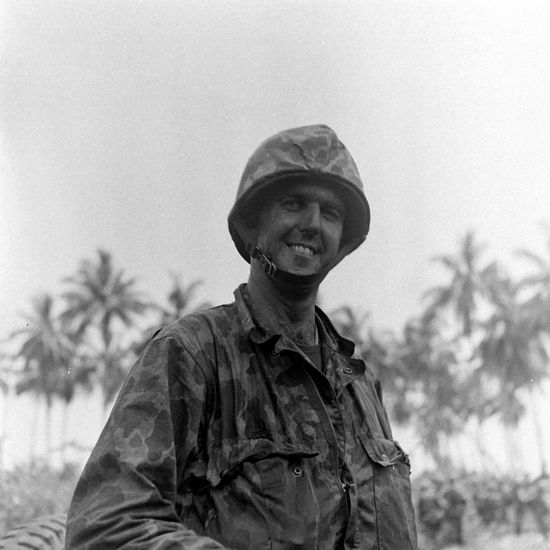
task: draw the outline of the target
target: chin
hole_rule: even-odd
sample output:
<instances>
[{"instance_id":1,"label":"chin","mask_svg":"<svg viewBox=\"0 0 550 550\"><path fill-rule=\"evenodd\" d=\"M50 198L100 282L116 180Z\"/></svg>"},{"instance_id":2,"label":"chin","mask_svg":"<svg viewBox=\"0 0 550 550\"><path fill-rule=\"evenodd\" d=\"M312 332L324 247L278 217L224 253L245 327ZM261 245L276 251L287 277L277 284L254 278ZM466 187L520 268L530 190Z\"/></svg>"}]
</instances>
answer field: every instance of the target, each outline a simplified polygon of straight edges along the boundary
<instances>
[{"instance_id":1,"label":"chin","mask_svg":"<svg viewBox=\"0 0 550 550\"><path fill-rule=\"evenodd\" d=\"M320 270L320 266L310 266L296 265L296 262L286 267L280 267L285 271L286 271L295 275L311 275L315 273Z\"/></svg>"},{"instance_id":2,"label":"chin","mask_svg":"<svg viewBox=\"0 0 550 550\"><path fill-rule=\"evenodd\" d=\"M318 258L297 257L293 255L290 257L280 256L278 262L276 258L274 261L278 268L284 271L297 275L310 275L317 272L321 269Z\"/></svg>"}]
</instances>

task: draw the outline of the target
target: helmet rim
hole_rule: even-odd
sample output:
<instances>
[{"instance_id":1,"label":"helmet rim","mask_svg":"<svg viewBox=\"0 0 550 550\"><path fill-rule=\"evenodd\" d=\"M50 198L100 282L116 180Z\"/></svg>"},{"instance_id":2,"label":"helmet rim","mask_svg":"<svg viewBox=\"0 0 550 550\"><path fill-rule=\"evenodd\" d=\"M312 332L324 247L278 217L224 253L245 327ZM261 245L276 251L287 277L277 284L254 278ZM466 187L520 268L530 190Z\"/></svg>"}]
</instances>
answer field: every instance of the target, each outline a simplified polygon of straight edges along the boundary
<instances>
[{"instance_id":1,"label":"helmet rim","mask_svg":"<svg viewBox=\"0 0 550 550\"><path fill-rule=\"evenodd\" d=\"M344 201L346 208L346 212L344 220L344 229L341 247L356 240L356 244L351 246L348 253L358 247L365 239L370 227L370 207L365 195L359 187L347 179L336 174L313 170L287 170L267 175L256 182L238 197L228 217L228 225L230 233L239 254L250 264L250 244L241 236L242 227L246 224L244 213L250 210L250 205L260 201L260 198L273 192L273 186L285 184L289 185L300 182L308 182L326 184L330 187L337 185L337 193Z\"/></svg>"}]
</instances>

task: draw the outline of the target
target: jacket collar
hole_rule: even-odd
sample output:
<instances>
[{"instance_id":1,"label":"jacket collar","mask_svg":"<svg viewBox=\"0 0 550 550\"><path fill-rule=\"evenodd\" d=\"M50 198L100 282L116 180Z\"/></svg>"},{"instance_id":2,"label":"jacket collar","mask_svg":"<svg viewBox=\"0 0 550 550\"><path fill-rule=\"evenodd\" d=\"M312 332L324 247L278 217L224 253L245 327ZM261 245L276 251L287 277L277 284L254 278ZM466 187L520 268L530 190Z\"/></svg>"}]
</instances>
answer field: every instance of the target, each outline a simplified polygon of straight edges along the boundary
<instances>
[{"instance_id":1,"label":"jacket collar","mask_svg":"<svg viewBox=\"0 0 550 550\"><path fill-rule=\"evenodd\" d=\"M260 316L254 315L254 307L251 302L246 285L244 282L234 291L235 301L241 322L244 330L251 342L261 345L271 342L275 351L280 351L285 348L291 347L290 342L281 332L266 324L263 324L258 320ZM328 317L321 309L315 306L317 324L321 333L321 340L324 346L328 347L335 351L350 357L352 356L356 345L350 340L340 335L333 325Z\"/></svg>"}]
</instances>

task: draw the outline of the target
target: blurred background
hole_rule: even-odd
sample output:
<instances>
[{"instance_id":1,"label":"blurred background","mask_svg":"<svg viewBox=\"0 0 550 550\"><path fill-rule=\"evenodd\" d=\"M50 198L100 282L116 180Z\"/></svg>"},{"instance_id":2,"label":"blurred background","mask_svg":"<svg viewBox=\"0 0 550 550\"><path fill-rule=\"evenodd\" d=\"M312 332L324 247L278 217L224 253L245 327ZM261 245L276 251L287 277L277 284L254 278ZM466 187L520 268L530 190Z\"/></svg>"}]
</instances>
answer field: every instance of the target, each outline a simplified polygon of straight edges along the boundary
<instances>
[{"instance_id":1,"label":"blurred background","mask_svg":"<svg viewBox=\"0 0 550 550\"><path fill-rule=\"evenodd\" d=\"M372 226L366 243L333 271L322 285L320 303L381 377L396 438L410 455L423 548L443 548L463 541L473 549L491 543L496 548L542 547L548 534L550 442L549 338L550 326L550 6L538 1L320 0L280 1L53 1L0 0L0 22L0 338L0 533L27 518L66 510L76 478L100 432L122 382L137 355L158 327L194 309L231 301L234 288L247 279L247 267L234 248L225 224L246 160L263 139L285 128L316 123L330 124L352 153L361 172L372 211Z\"/></svg>"}]
</instances>

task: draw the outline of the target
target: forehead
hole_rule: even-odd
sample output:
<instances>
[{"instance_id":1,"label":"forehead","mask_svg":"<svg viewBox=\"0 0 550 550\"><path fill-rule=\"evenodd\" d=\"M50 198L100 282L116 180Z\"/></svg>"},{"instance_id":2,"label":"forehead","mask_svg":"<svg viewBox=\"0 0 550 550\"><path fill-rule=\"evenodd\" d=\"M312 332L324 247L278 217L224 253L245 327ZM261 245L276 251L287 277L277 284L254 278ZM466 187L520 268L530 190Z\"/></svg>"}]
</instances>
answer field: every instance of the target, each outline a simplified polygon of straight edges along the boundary
<instances>
[{"instance_id":1,"label":"forehead","mask_svg":"<svg viewBox=\"0 0 550 550\"><path fill-rule=\"evenodd\" d=\"M273 202L289 196L297 197L307 201L313 201L337 207L343 210L345 209L344 202L335 191L326 184L306 182L295 182L278 190L273 196Z\"/></svg>"}]
</instances>

